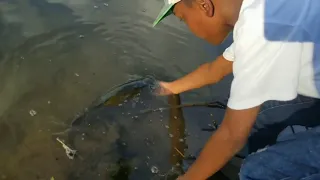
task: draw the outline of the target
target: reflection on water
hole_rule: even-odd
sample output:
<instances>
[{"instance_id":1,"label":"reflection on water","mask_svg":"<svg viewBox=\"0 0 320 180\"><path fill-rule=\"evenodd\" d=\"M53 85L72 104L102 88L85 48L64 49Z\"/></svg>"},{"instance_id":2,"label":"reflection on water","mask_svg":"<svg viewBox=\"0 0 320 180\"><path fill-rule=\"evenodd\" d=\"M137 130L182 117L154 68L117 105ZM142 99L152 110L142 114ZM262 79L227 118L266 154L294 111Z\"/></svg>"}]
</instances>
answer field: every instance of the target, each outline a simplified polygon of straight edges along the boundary
<instances>
[{"instance_id":1,"label":"reflection on water","mask_svg":"<svg viewBox=\"0 0 320 180\"><path fill-rule=\"evenodd\" d=\"M131 116L122 116L114 111L110 121L119 123L99 127L95 132L102 132L101 136L96 134L90 137L98 142L82 140L82 134L74 134L74 146L79 145L79 160L69 160L60 145L52 136L55 132L62 132L70 125L75 115L83 110L95 99L112 87L137 76L152 75L161 80L172 80L187 73L203 62L211 60L222 51L225 45L208 49L208 45L192 36L179 21L172 17L156 28L150 27L162 4L161 0L57 0L1 0L0 5L0 128L0 178L13 180L28 179L48 179L53 176L57 179L82 179L101 176L110 169L113 179L126 179L126 173L131 173L130 179L145 179L142 177L154 177L150 169L146 172L132 169L132 161L122 157L136 157L131 149L147 153L142 157L158 157L149 160L150 165L158 163L159 173L168 172L174 164L180 163L179 157L173 146L183 153L185 144L179 141L185 137L173 128L186 129L193 134L198 135L188 137L188 150L190 154L195 152L205 141L209 134L198 131L210 122L212 110L197 108L183 112L186 120L185 124L172 125L169 120L171 115L163 115L163 122L168 121L169 133L164 133L166 128L160 130L161 115L153 113L146 115L146 119L134 124ZM210 95L218 96L226 91L220 87L212 89L206 88L181 95L183 102L200 102L210 99ZM161 138L158 149L147 149L135 138L148 137L147 143L154 136ZM107 144L114 144L123 148L117 149L118 155L109 155L108 150L116 147ZM168 105L166 100L158 100L151 103L157 107ZM171 113L183 118L181 110L174 109ZM137 135L132 136L127 131L135 126ZM118 140L128 138L124 148ZM133 161L138 164L146 160L138 158ZM112 104L124 101L116 98L112 100ZM114 163L98 165L100 160ZM34 116L29 115L30 110L37 112ZM149 122L148 116L152 116L152 123ZM177 100L172 97L169 104ZM108 135L103 136L104 128ZM221 84L228 88L227 82ZM123 98L135 98L134 95ZM128 153L125 147L131 147ZM92 129L82 129L90 132ZM90 152L97 152L91 156Z\"/></svg>"}]
</instances>

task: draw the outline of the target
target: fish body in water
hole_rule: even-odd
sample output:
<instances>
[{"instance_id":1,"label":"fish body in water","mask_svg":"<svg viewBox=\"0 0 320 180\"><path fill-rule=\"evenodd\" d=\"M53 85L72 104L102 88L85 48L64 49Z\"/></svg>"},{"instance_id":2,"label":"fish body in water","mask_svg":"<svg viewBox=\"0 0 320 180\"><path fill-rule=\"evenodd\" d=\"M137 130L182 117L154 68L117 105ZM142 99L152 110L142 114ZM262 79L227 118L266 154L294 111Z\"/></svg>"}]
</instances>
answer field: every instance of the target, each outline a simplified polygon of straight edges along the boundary
<instances>
[{"instance_id":1,"label":"fish body in water","mask_svg":"<svg viewBox=\"0 0 320 180\"><path fill-rule=\"evenodd\" d=\"M151 89L155 89L157 84L157 82L153 77L149 76L145 77L132 80L120 85L114 87L109 91L97 99L93 104L94 107L99 106L106 103L107 102L116 100L117 103L121 102L121 100L124 100L134 96L143 88L148 86Z\"/></svg>"},{"instance_id":2,"label":"fish body in water","mask_svg":"<svg viewBox=\"0 0 320 180\"><path fill-rule=\"evenodd\" d=\"M112 88L107 92L95 100L92 104L92 105L87 108L81 113L76 116L76 117L72 122L72 126L73 126L79 123L83 117L85 117L86 113L102 106L118 106L119 104L124 102L129 99L133 99L133 98L138 96L142 89L147 87L151 90L153 90L157 88L157 82L153 77L149 76L145 77L143 77L134 79L127 82L123 84L118 85Z\"/></svg>"},{"instance_id":3,"label":"fish body in water","mask_svg":"<svg viewBox=\"0 0 320 180\"><path fill-rule=\"evenodd\" d=\"M157 85L157 81L151 77L132 80L122 85L113 88L93 102L90 107L73 120L70 128L64 133L57 135L59 139L64 140L65 144L77 151L77 156L73 159L74 163L69 176L75 179L116 179L119 177L129 177L123 179L138 179L136 177L146 177L147 180L159 174L153 174L150 169L154 166L158 167L160 174L164 168L171 169L171 165L169 162L170 139L167 135L169 134L165 126L167 124L168 115L160 112L156 112L143 115L137 115L142 110L153 106L158 107L168 106L168 104L156 97L153 92ZM168 161L163 161L166 157Z\"/></svg>"},{"instance_id":4,"label":"fish body in water","mask_svg":"<svg viewBox=\"0 0 320 180\"><path fill-rule=\"evenodd\" d=\"M70 128L63 134L59 134L59 139L63 139L68 146L77 151L77 155L73 160L74 162L69 174L70 179L86 180L91 179L141 179L141 177L146 177L143 179L174 179L183 172L182 164L186 157L187 142L187 138L185 134L185 120L179 95L172 95L165 97L158 97L153 94L154 90L158 88L157 81L151 77L145 77L136 79L115 87L94 101L88 109L84 111L77 117L73 121ZM148 113L141 113L142 110L151 109L155 107L165 107L167 111L152 111ZM220 104L214 104L214 107L220 107ZM162 98L168 98L167 102L163 101Z\"/></svg>"}]
</instances>

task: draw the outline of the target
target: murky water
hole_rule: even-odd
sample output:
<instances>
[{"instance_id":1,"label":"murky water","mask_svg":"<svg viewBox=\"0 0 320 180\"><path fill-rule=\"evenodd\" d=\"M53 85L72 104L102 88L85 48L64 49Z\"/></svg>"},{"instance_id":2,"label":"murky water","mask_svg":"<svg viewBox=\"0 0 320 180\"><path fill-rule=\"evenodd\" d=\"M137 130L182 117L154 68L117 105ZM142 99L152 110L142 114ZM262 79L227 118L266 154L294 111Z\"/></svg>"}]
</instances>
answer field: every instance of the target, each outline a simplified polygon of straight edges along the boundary
<instances>
[{"instance_id":1,"label":"murky water","mask_svg":"<svg viewBox=\"0 0 320 180\"><path fill-rule=\"evenodd\" d=\"M152 28L152 23L162 5L161 0L36 0L1 0L0 5L0 158L0 178L13 180L28 179L49 179L53 176L56 180L73 179L80 179L80 177L71 175L77 164L74 160L68 159L59 143L51 137L53 133L64 131L71 122L76 114L88 106L92 101L115 85L123 83L133 77L151 75L161 80L172 80L184 75L203 63L211 60L221 53L228 43L218 47L211 46L193 36L183 24L173 17L167 19L156 28ZM211 133L201 131L201 128L207 128L213 117L219 119L223 111L199 107L184 110L185 127L192 136L188 136L188 154L196 153ZM226 96L230 82L227 80L214 87L204 88L180 95L183 103L200 102L208 101L213 98ZM153 113L153 123L146 121L140 121L142 127L147 126L146 131L142 129L138 133L163 137L164 145L157 148L158 153L169 151L171 137L169 137L167 128L157 129L160 119L157 115ZM153 176L150 168L150 174L139 173L134 176L127 177L120 174L113 179L149 179ZM160 172L170 170L170 155L165 160L163 156L152 155L152 159L162 158L166 163L158 168ZM87 165L81 168L91 168L89 160ZM92 178L99 179L98 172ZM169 116L162 120L169 122ZM109 159L117 158L103 155ZM159 130L151 133L151 129ZM124 160L121 164L128 163ZM116 137L109 140L114 141ZM98 167L104 169L109 167Z\"/></svg>"}]
</instances>

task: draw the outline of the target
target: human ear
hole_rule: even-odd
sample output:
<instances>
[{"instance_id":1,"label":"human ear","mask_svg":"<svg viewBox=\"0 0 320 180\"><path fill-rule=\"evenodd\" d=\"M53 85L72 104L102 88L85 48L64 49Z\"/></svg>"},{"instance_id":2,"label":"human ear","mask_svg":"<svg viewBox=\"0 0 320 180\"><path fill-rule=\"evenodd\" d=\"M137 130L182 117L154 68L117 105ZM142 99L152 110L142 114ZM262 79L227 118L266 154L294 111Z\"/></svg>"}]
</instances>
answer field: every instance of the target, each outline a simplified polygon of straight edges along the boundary
<instances>
[{"instance_id":1,"label":"human ear","mask_svg":"<svg viewBox=\"0 0 320 180\"><path fill-rule=\"evenodd\" d=\"M212 17L214 14L214 6L211 0L196 0L196 2L200 8L208 17Z\"/></svg>"}]
</instances>

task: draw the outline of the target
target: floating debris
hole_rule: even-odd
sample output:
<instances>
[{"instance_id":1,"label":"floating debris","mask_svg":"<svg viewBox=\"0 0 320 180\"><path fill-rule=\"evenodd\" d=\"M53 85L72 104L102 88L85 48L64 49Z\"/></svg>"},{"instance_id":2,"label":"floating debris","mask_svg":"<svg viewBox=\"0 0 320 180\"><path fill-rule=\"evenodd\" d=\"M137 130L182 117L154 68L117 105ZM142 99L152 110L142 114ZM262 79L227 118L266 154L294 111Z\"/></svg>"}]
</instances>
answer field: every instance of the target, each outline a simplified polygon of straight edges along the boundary
<instances>
[{"instance_id":1,"label":"floating debris","mask_svg":"<svg viewBox=\"0 0 320 180\"><path fill-rule=\"evenodd\" d=\"M167 125L165 125L165 128L169 129L169 126Z\"/></svg>"},{"instance_id":2,"label":"floating debris","mask_svg":"<svg viewBox=\"0 0 320 180\"><path fill-rule=\"evenodd\" d=\"M51 104L51 101L49 101L46 103Z\"/></svg>"},{"instance_id":3,"label":"floating debris","mask_svg":"<svg viewBox=\"0 0 320 180\"><path fill-rule=\"evenodd\" d=\"M79 77L79 74L78 73L74 73L75 76Z\"/></svg>"},{"instance_id":4,"label":"floating debris","mask_svg":"<svg viewBox=\"0 0 320 180\"><path fill-rule=\"evenodd\" d=\"M172 138L175 136L173 134L169 134L169 137Z\"/></svg>"},{"instance_id":5,"label":"floating debris","mask_svg":"<svg viewBox=\"0 0 320 180\"><path fill-rule=\"evenodd\" d=\"M180 138L179 140L180 142L184 142L184 139Z\"/></svg>"},{"instance_id":6,"label":"floating debris","mask_svg":"<svg viewBox=\"0 0 320 180\"><path fill-rule=\"evenodd\" d=\"M175 146L174 149L184 158L186 157L182 154L184 153L181 153Z\"/></svg>"},{"instance_id":7,"label":"floating debris","mask_svg":"<svg viewBox=\"0 0 320 180\"><path fill-rule=\"evenodd\" d=\"M72 149L69 147L63 142L58 138L56 139L60 144L61 142L62 146L65 150L65 152L68 158L70 159L74 159L74 155L75 156L77 151Z\"/></svg>"},{"instance_id":8,"label":"floating debris","mask_svg":"<svg viewBox=\"0 0 320 180\"><path fill-rule=\"evenodd\" d=\"M144 141L145 145L148 146L156 144L151 140L149 138L145 138Z\"/></svg>"},{"instance_id":9,"label":"floating debris","mask_svg":"<svg viewBox=\"0 0 320 180\"><path fill-rule=\"evenodd\" d=\"M108 4L106 3L102 4L105 6L108 6Z\"/></svg>"},{"instance_id":10,"label":"floating debris","mask_svg":"<svg viewBox=\"0 0 320 180\"><path fill-rule=\"evenodd\" d=\"M217 122L214 120L213 123L213 127L216 129L218 129L219 126Z\"/></svg>"},{"instance_id":11,"label":"floating debris","mask_svg":"<svg viewBox=\"0 0 320 180\"><path fill-rule=\"evenodd\" d=\"M159 169L155 166L153 166L151 167L151 171L154 175L155 174L159 173Z\"/></svg>"},{"instance_id":12,"label":"floating debris","mask_svg":"<svg viewBox=\"0 0 320 180\"><path fill-rule=\"evenodd\" d=\"M32 117L33 116L37 115L37 112L36 111L32 109L32 110L29 111L29 113Z\"/></svg>"},{"instance_id":13,"label":"floating debris","mask_svg":"<svg viewBox=\"0 0 320 180\"><path fill-rule=\"evenodd\" d=\"M95 5L94 8L97 9L99 7Z\"/></svg>"}]
</instances>

